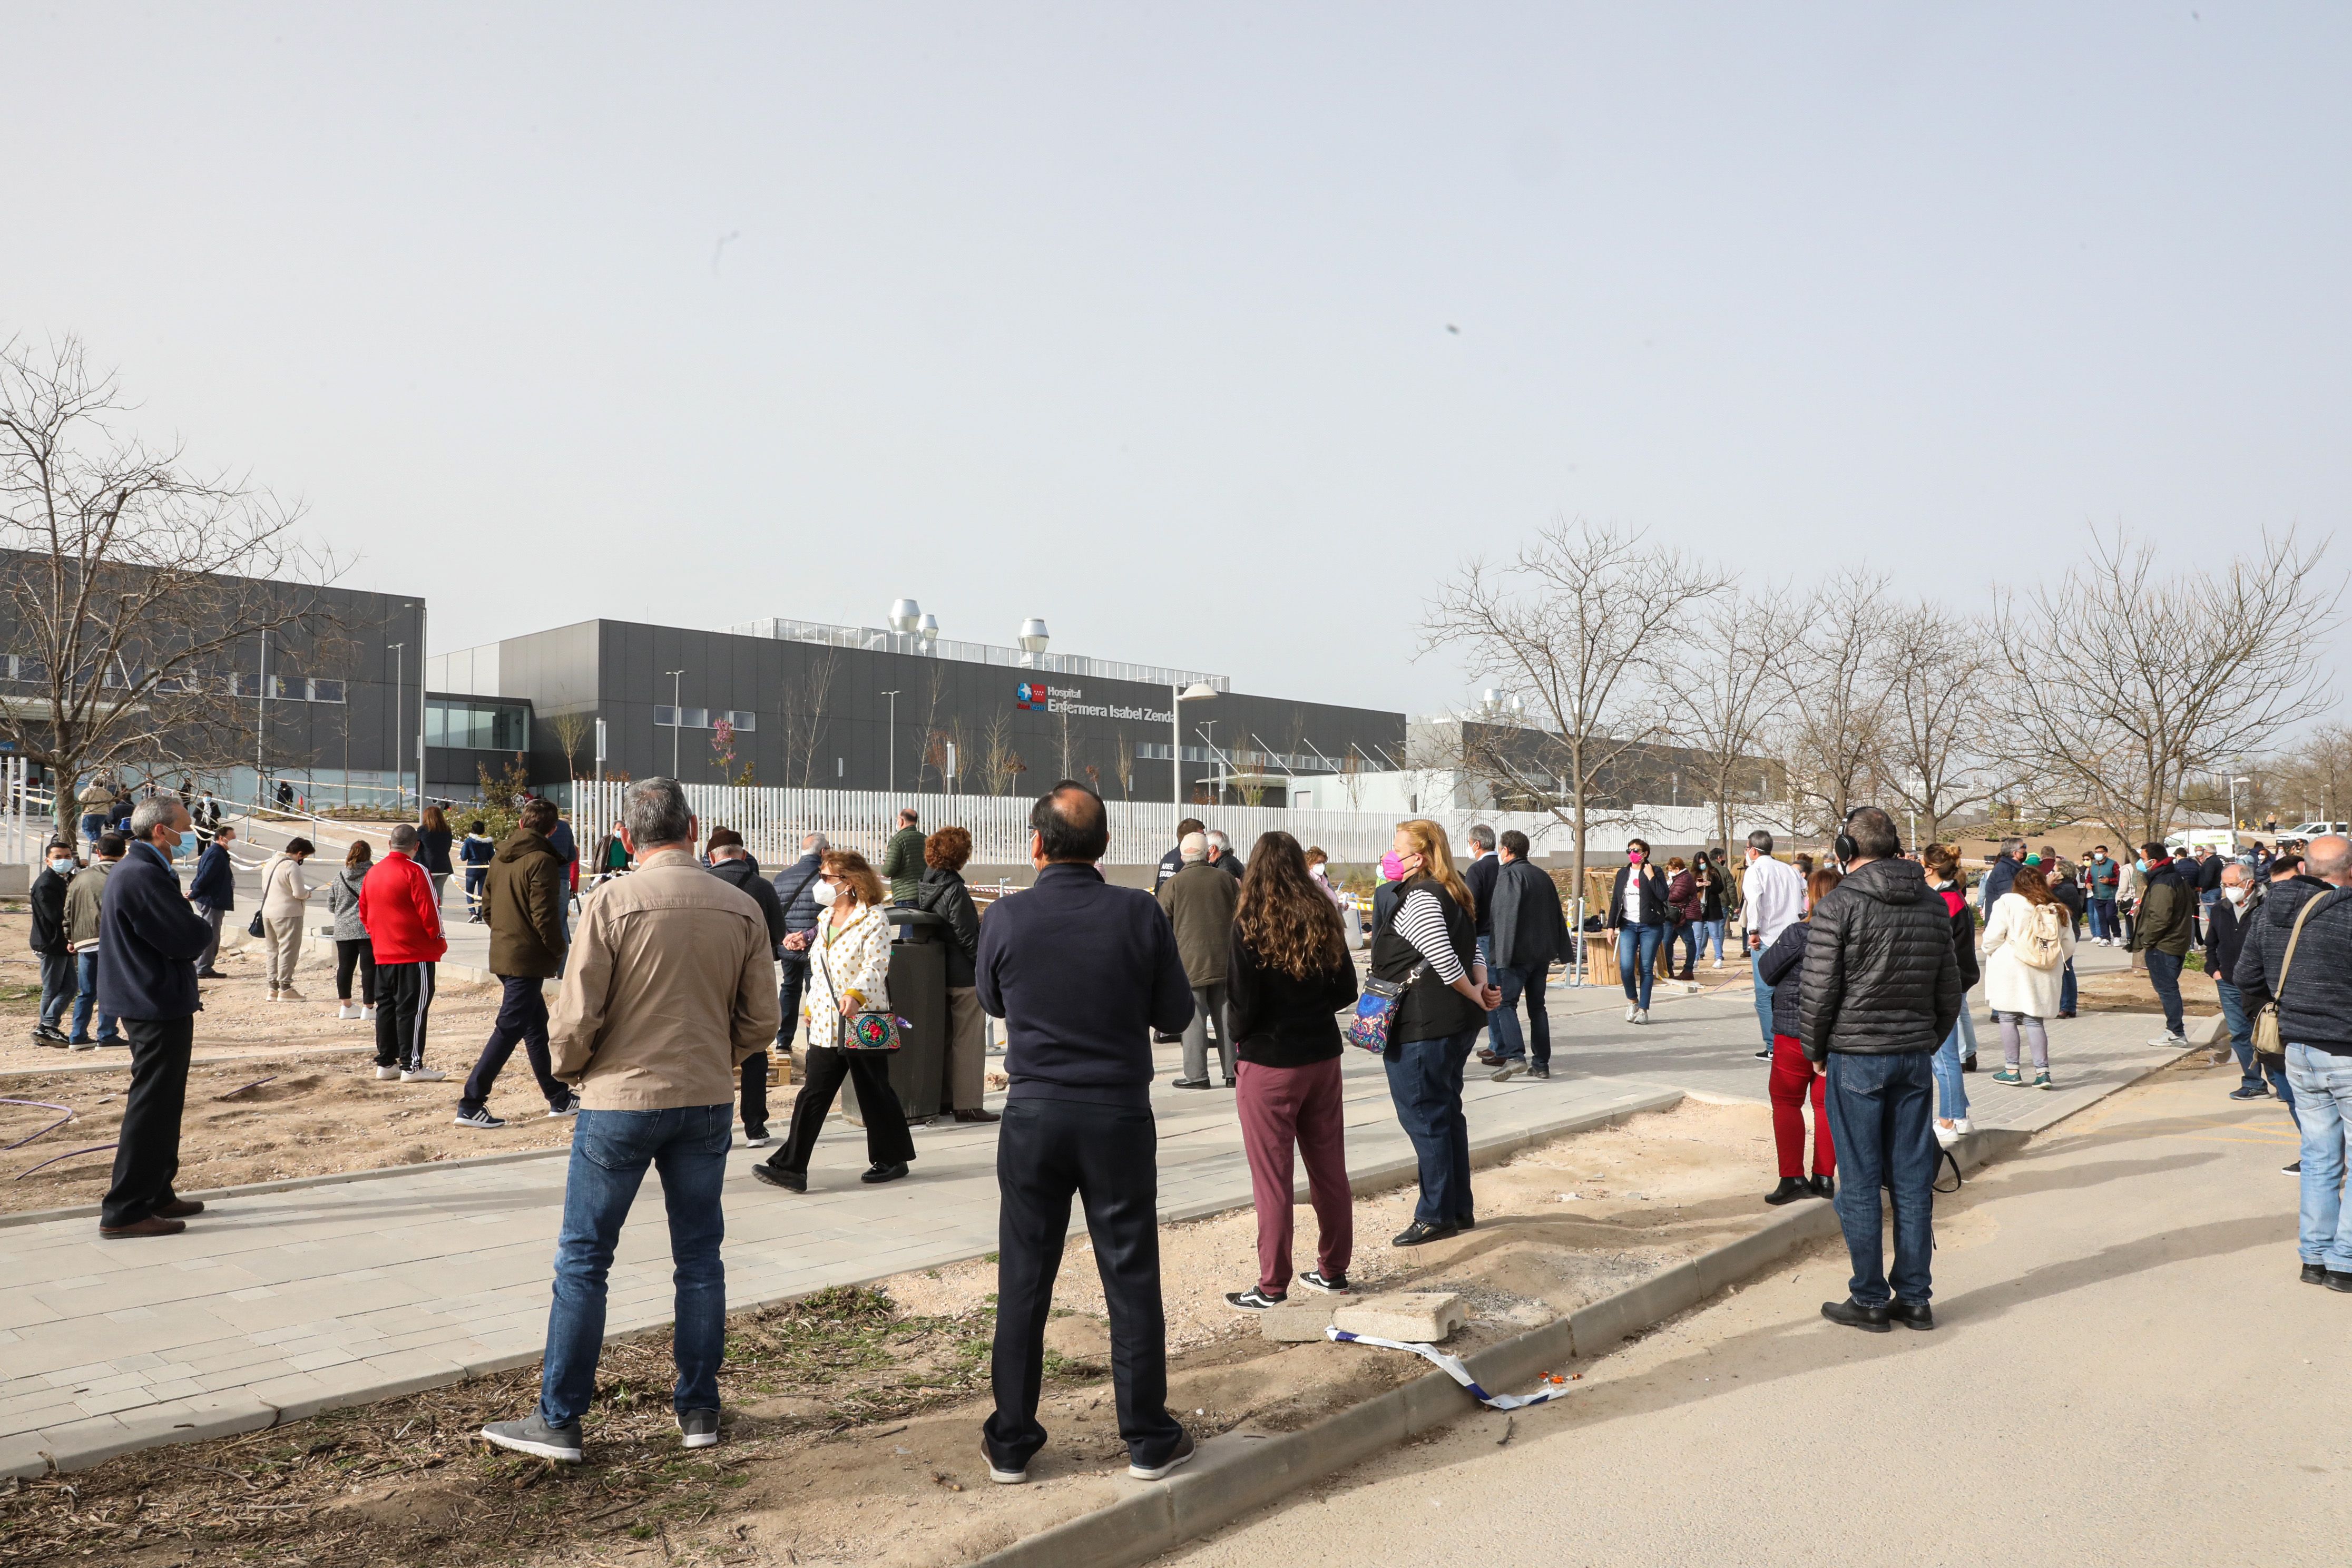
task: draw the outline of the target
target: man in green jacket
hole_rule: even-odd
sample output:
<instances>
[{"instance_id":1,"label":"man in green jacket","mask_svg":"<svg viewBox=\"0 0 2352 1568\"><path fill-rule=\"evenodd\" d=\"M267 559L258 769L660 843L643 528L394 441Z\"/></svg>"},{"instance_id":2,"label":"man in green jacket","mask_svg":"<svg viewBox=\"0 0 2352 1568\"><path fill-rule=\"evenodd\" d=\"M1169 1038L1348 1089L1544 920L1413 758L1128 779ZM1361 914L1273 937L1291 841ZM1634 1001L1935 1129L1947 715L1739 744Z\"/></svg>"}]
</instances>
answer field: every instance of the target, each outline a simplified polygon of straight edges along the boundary
<instances>
[{"instance_id":1,"label":"man in green jacket","mask_svg":"<svg viewBox=\"0 0 2352 1568\"><path fill-rule=\"evenodd\" d=\"M2140 868L2145 878L2130 950L2142 954L2152 985L2163 1005L2167 1033L2148 1043L2158 1046L2186 1047L2179 977L2192 936L2192 918L2199 903L2193 873L2184 873L2161 842L2145 843Z\"/></svg>"},{"instance_id":2,"label":"man in green jacket","mask_svg":"<svg viewBox=\"0 0 2352 1568\"><path fill-rule=\"evenodd\" d=\"M522 1044L551 1117L576 1113L578 1098L552 1076L543 982L557 975L569 946L562 914L568 889L564 866L547 836L557 821L553 803L537 797L524 806L517 826L499 846L490 863L481 907L490 929L489 966L503 986L501 1005L490 1034L461 1094L456 1125L494 1131L506 1123L488 1110L487 1100L518 1042Z\"/></svg>"},{"instance_id":3,"label":"man in green jacket","mask_svg":"<svg viewBox=\"0 0 2352 1568\"><path fill-rule=\"evenodd\" d=\"M925 869L924 854L926 837L917 826L918 815L913 808L903 809L898 816L899 826L887 842L880 869L881 875L888 880L891 901L895 905L912 904Z\"/></svg>"}]
</instances>

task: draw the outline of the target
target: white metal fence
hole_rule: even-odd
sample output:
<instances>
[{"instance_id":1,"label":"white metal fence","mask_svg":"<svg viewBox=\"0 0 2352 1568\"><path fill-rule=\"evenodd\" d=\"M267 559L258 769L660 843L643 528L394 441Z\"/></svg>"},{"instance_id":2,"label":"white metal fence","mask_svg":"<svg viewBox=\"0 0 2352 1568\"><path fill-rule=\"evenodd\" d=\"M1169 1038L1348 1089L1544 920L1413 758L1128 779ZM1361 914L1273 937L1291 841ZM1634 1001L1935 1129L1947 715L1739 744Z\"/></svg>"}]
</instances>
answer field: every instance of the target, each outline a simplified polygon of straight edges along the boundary
<instances>
[{"instance_id":1,"label":"white metal fence","mask_svg":"<svg viewBox=\"0 0 2352 1568\"><path fill-rule=\"evenodd\" d=\"M56 836L53 799L47 794L28 786L26 760L20 756L0 757L0 863L35 865L43 855L43 847Z\"/></svg>"}]
</instances>

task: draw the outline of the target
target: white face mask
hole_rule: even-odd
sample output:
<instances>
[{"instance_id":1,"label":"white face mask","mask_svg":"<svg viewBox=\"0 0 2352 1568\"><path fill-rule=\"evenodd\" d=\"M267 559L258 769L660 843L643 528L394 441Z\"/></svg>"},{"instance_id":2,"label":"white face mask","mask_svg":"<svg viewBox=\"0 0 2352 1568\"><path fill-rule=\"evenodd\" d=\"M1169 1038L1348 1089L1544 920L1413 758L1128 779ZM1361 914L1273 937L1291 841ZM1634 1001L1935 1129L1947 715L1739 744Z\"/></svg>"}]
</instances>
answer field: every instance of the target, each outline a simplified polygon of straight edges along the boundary
<instances>
[{"instance_id":1,"label":"white face mask","mask_svg":"<svg viewBox=\"0 0 2352 1568\"><path fill-rule=\"evenodd\" d=\"M811 887L811 897L821 907L829 907L836 900L837 889L832 883L820 879Z\"/></svg>"},{"instance_id":2,"label":"white face mask","mask_svg":"<svg viewBox=\"0 0 2352 1568\"><path fill-rule=\"evenodd\" d=\"M2246 895L2246 891L2242 887L2226 886L2221 890L2224 898L2234 905L2242 902Z\"/></svg>"},{"instance_id":3,"label":"white face mask","mask_svg":"<svg viewBox=\"0 0 2352 1568\"><path fill-rule=\"evenodd\" d=\"M58 858L48 861L50 869L61 877L70 877L78 868L76 862L70 858Z\"/></svg>"}]
</instances>

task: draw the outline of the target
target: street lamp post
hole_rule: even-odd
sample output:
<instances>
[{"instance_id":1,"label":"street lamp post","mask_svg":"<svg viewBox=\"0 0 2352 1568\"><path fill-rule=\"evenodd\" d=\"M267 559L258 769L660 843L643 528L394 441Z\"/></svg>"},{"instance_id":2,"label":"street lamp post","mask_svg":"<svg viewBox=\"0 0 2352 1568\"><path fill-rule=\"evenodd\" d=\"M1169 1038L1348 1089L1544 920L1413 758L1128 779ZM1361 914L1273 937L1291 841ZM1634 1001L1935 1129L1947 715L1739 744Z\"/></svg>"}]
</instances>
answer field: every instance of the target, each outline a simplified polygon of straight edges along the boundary
<instances>
[{"instance_id":1,"label":"street lamp post","mask_svg":"<svg viewBox=\"0 0 2352 1568\"><path fill-rule=\"evenodd\" d=\"M404 694L404 642L389 645L395 655L395 713L394 717L395 744L395 808L398 808L404 793L404 739L402 723Z\"/></svg>"},{"instance_id":2,"label":"street lamp post","mask_svg":"<svg viewBox=\"0 0 2352 1568\"><path fill-rule=\"evenodd\" d=\"M679 734L682 728L682 712L680 693L683 669L665 672L673 679L674 685L672 710L673 714L673 780L677 778L679 761Z\"/></svg>"},{"instance_id":3,"label":"street lamp post","mask_svg":"<svg viewBox=\"0 0 2352 1568\"><path fill-rule=\"evenodd\" d=\"M897 689L878 693L889 700L887 736L887 779L886 784L886 793L896 790L895 755L895 698L901 693Z\"/></svg>"},{"instance_id":4,"label":"street lamp post","mask_svg":"<svg viewBox=\"0 0 2352 1568\"><path fill-rule=\"evenodd\" d=\"M1182 701L1214 697L1218 692L1205 681L1196 681L1188 687L1171 686L1171 723L1173 745L1171 751L1171 801L1175 808L1175 819L1181 820L1184 802L1181 788L1181 705Z\"/></svg>"},{"instance_id":5,"label":"street lamp post","mask_svg":"<svg viewBox=\"0 0 2352 1568\"><path fill-rule=\"evenodd\" d=\"M2231 847L2234 852L2237 824L2235 810L2235 789L2238 784L2252 783L2251 776L2234 775L2229 780L2229 826L2231 837Z\"/></svg>"}]
</instances>

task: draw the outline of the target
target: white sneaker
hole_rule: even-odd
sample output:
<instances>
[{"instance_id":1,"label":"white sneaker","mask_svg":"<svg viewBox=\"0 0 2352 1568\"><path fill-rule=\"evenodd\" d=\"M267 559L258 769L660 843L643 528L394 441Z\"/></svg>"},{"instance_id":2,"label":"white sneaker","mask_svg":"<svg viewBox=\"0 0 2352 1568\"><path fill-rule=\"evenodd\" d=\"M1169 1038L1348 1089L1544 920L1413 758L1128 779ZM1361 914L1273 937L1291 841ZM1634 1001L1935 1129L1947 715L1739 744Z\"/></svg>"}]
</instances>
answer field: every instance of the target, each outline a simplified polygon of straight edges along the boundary
<instances>
[{"instance_id":1,"label":"white sneaker","mask_svg":"<svg viewBox=\"0 0 2352 1568\"><path fill-rule=\"evenodd\" d=\"M447 1074L439 1070L418 1068L400 1069L399 1078L402 1082L437 1082L446 1080Z\"/></svg>"},{"instance_id":2,"label":"white sneaker","mask_svg":"<svg viewBox=\"0 0 2352 1568\"><path fill-rule=\"evenodd\" d=\"M1961 1117L1954 1120L1954 1131L1960 1136L1967 1136L1974 1131L1971 1119Z\"/></svg>"},{"instance_id":3,"label":"white sneaker","mask_svg":"<svg viewBox=\"0 0 2352 1568\"><path fill-rule=\"evenodd\" d=\"M280 1000L280 993L278 989L273 986L268 990L266 1000L271 1003L275 1003Z\"/></svg>"},{"instance_id":4,"label":"white sneaker","mask_svg":"<svg viewBox=\"0 0 2352 1568\"><path fill-rule=\"evenodd\" d=\"M1638 1022L1639 1010L1637 1005L1629 1002L1626 1007L1625 1019L1628 1023Z\"/></svg>"},{"instance_id":5,"label":"white sneaker","mask_svg":"<svg viewBox=\"0 0 2352 1568\"><path fill-rule=\"evenodd\" d=\"M2148 1044L2155 1047L2185 1047L2189 1043L2185 1036L2168 1032L2162 1036L2149 1039Z\"/></svg>"},{"instance_id":6,"label":"white sneaker","mask_svg":"<svg viewBox=\"0 0 2352 1568\"><path fill-rule=\"evenodd\" d=\"M1958 1142L1960 1135L1957 1123L1947 1124L1940 1120L1934 1123L1935 1137L1939 1146L1948 1149L1953 1147Z\"/></svg>"},{"instance_id":7,"label":"white sneaker","mask_svg":"<svg viewBox=\"0 0 2352 1568\"><path fill-rule=\"evenodd\" d=\"M1648 1021L1648 1011L1644 1009L1636 1009L1633 1014L1632 1021L1637 1025L1645 1025Z\"/></svg>"},{"instance_id":8,"label":"white sneaker","mask_svg":"<svg viewBox=\"0 0 2352 1568\"><path fill-rule=\"evenodd\" d=\"M1724 963L1719 957L1713 962L1711 967L1716 970L1720 970L1725 967Z\"/></svg>"},{"instance_id":9,"label":"white sneaker","mask_svg":"<svg viewBox=\"0 0 2352 1568\"><path fill-rule=\"evenodd\" d=\"M375 1077L378 1081L396 1081L401 1076L400 1069L395 1067L378 1066L375 1069Z\"/></svg>"},{"instance_id":10,"label":"white sneaker","mask_svg":"<svg viewBox=\"0 0 2352 1568\"><path fill-rule=\"evenodd\" d=\"M373 1021L376 1016L376 1007L371 1005L362 1005L358 1016L364 1021Z\"/></svg>"},{"instance_id":11,"label":"white sneaker","mask_svg":"<svg viewBox=\"0 0 2352 1568\"><path fill-rule=\"evenodd\" d=\"M295 987L289 985L282 988L273 998L290 1002L307 1000Z\"/></svg>"},{"instance_id":12,"label":"white sneaker","mask_svg":"<svg viewBox=\"0 0 2352 1568\"><path fill-rule=\"evenodd\" d=\"M361 1016L358 1006L348 1002L343 1002L339 1006L337 1016L338 1019L346 1021L358 1019Z\"/></svg>"}]
</instances>

